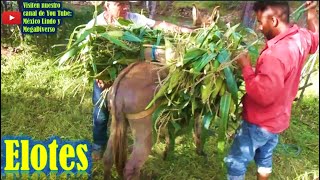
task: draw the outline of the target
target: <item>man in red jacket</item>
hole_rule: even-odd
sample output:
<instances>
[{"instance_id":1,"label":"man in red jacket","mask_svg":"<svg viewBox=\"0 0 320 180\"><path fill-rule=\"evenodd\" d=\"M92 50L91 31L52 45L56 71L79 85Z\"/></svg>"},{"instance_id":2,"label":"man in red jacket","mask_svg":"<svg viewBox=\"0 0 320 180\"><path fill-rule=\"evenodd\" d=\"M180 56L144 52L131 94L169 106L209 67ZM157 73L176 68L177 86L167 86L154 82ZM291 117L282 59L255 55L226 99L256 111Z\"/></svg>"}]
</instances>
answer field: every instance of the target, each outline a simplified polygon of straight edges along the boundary
<instances>
[{"instance_id":1,"label":"man in red jacket","mask_svg":"<svg viewBox=\"0 0 320 180\"><path fill-rule=\"evenodd\" d=\"M278 134L282 132L289 127L292 103L297 93L302 68L309 54L315 53L319 44L319 26L316 9L317 1L306 1L307 15L307 21L308 29L301 28L296 25L289 24L289 7L288 2L270 1L260 1L255 3L253 8L257 16L259 30L263 33L266 39L266 45L258 58L255 71L253 70L247 53L243 53L237 61L239 66L242 70L242 74L245 82L246 93L243 99L243 120L232 145L229 153L225 160L228 171L228 179L244 179L248 163L254 159L258 169L257 175L260 180L268 178L272 170L272 153L278 142Z\"/></svg>"}]
</instances>

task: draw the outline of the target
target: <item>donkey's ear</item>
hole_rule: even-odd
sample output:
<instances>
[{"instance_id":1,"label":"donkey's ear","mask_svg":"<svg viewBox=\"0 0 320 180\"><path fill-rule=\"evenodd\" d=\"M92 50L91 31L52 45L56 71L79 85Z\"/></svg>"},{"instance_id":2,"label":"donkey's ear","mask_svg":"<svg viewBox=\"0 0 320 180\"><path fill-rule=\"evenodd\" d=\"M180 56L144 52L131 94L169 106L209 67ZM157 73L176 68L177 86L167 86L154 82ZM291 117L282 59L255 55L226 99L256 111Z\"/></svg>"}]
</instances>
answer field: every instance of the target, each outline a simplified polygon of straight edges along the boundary
<instances>
[{"instance_id":1,"label":"donkey's ear","mask_svg":"<svg viewBox=\"0 0 320 180\"><path fill-rule=\"evenodd\" d=\"M219 17L219 10L220 6L216 6L213 10L211 16L208 18L212 21L216 21Z\"/></svg>"},{"instance_id":2,"label":"donkey's ear","mask_svg":"<svg viewBox=\"0 0 320 180\"><path fill-rule=\"evenodd\" d=\"M198 10L195 5L194 3L192 6L192 14L193 24L194 26L198 23L196 22L199 21L199 15L200 15Z\"/></svg>"}]
</instances>

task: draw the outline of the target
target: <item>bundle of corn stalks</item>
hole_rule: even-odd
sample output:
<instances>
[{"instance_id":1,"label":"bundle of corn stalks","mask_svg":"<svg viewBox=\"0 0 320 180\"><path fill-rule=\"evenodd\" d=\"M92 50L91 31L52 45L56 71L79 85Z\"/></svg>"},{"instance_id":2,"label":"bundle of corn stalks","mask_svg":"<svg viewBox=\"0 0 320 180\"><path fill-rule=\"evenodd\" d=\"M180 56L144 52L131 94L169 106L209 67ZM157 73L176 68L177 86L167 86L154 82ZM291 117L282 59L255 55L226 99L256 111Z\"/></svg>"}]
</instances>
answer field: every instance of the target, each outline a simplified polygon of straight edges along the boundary
<instances>
[{"instance_id":1,"label":"bundle of corn stalks","mask_svg":"<svg viewBox=\"0 0 320 180\"><path fill-rule=\"evenodd\" d=\"M223 29L214 24L209 27L200 29L194 36L190 36L188 40L189 43L185 44L185 50L182 57L173 59L167 64L166 68L169 68L169 75L160 83L161 87L146 109L150 107L156 100L161 99L162 104L156 109L153 115L153 123L155 131L159 131L160 127L168 125L173 126L174 132L178 132L181 128L179 121L192 118L191 122L195 121L194 117L199 117L203 128L202 133L203 143L208 136L209 128L213 128L218 127L218 149L223 153L228 121L231 117L236 120L239 115L239 98L243 93L238 90L243 81L240 72L232 66L232 62L236 59L237 54L247 49L252 58L256 58L258 55L256 44L260 39L251 29L244 28L243 31L237 31L239 24ZM256 41L247 46L244 40L248 38L244 35L252 34ZM167 47L173 47L169 41L165 41Z\"/></svg>"},{"instance_id":2,"label":"bundle of corn stalks","mask_svg":"<svg viewBox=\"0 0 320 180\"><path fill-rule=\"evenodd\" d=\"M154 129L159 132L160 128L164 126L171 126L173 131L177 132L181 129L180 122L191 117L191 126L195 120L201 122L203 143L208 136L209 128L217 130L219 152L223 152L226 140L226 132L231 119L238 120L241 112L240 103L241 96L244 94L244 83L240 74L241 72L233 67L232 63L240 52L247 50L252 60L256 60L259 54L257 46L261 41L263 37L258 37L256 33L252 30L247 28L243 28L239 31L239 24L233 26L219 27L214 22L210 27L201 29L189 39L182 57L172 60L168 67L169 69L169 75L160 83L161 87L146 109L150 107L156 100L161 99L162 104L156 109L152 117ZM299 20L300 15L303 11L300 6L297 11L291 14L295 21ZM170 46L170 42L166 41L166 46ZM255 41L251 44L246 41ZM194 118L201 117L198 119Z\"/></svg>"},{"instance_id":3,"label":"bundle of corn stalks","mask_svg":"<svg viewBox=\"0 0 320 180\"><path fill-rule=\"evenodd\" d=\"M236 116L238 111L239 86L242 82L238 73L232 66L233 60L238 53L248 48L250 55L257 56L258 52L255 45L258 41L257 35L251 29L243 28L243 31L237 31L239 24L231 27L221 28L214 23L207 27L201 28L190 34L183 34L167 32L159 30L154 30L144 27L137 27L126 20L119 20L120 26L97 26L87 29L77 30L71 35L67 50L60 59L59 64L63 65L76 76L83 76L86 82L91 78L95 78L103 80L106 82L112 82L117 76L120 71L129 64L136 61L144 59L144 45L158 45L165 47L166 62L162 68L168 68L169 74L165 80L158 83L162 86L149 105L150 106L159 98L163 99L162 104L158 107L153 115L153 123L156 131L161 126L170 125L175 133L181 129L179 121L183 118L190 120L190 113L192 113L190 124L194 121L194 117L202 117L203 126L208 130L214 119L218 122L219 132L219 148L223 150L228 121L230 116ZM252 34L256 41L250 45L246 45L244 34ZM203 131L205 138L208 131ZM75 40L74 37L77 32Z\"/></svg>"},{"instance_id":4,"label":"bundle of corn stalks","mask_svg":"<svg viewBox=\"0 0 320 180\"><path fill-rule=\"evenodd\" d=\"M76 77L82 77L85 83L81 85L80 84L73 90L77 94L82 87L86 86L86 83L93 79L99 79L103 80L107 83L111 83L122 69L128 65L134 62L145 59L145 49L151 48L164 47L164 36L168 40L172 41L177 38L177 34L168 32L164 32L160 30L152 30L149 28L136 26L130 21L122 19L118 21L121 26L95 26L91 28L84 28L85 25L78 26L71 35L66 49L67 49L59 59L59 66L63 68L64 71L69 71Z\"/></svg>"}]
</instances>

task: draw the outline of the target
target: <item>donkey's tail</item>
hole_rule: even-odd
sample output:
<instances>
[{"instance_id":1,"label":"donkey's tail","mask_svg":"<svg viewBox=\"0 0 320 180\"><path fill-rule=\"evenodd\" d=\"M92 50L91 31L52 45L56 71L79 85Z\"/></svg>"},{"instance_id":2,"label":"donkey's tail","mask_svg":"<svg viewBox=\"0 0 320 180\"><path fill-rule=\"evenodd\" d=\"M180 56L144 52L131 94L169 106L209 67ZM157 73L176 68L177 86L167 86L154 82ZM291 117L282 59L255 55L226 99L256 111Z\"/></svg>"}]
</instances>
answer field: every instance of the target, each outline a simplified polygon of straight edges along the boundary
<instances>
[{"instance_id":1,"label":"donkey's tail","mask_svg":"<svg viewBox=\"0 0 320 180\"><path fill-rule=\"evenodd\" d=\"M117 171L120 177L124 176L123 175L123 172L127 158L127 129L128 123L126 119L125 115L123 111L123 103L124 102L119 99L117 99L117 93L119 86L120 83L123 78L137 63L132 63L134 64L131 64L120 73L114 82L110 92L109 95L109 103L112 116L111 132L114 134L110 137L113 137L112 141L113 145L112 144L113 150L113 156Z\"/></svg>"},{"instance_id":2,"label":"donkey's tail","mask_svg":"<svg viewBox=\"0 0 320 180\"><path fill-rule=\"evenodd\" d=\"M112 114L112 127L111 127L114 132L112 143L113 143L113 150L114 160L118 174L121 178L123 176L123 172L127 158L127 122L124 113L119 109L120 110L116 110L115 114Z\"/></svg>"}]
</instances>

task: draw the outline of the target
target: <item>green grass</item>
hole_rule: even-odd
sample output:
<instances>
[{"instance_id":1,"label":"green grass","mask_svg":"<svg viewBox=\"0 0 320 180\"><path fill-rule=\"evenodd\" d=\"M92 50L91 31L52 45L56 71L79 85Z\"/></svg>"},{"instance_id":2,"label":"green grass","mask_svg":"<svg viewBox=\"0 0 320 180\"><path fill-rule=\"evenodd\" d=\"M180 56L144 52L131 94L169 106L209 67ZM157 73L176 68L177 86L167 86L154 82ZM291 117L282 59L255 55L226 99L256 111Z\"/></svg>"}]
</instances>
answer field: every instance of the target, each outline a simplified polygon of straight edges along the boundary
<instances>
[{"instance_id":1,"label":"green grass","mask_svg":"<svg viewBox=\"0 0 320 180\"><path fill-rule=\"evenodd\" d=\"M26 135L38 140L43 140L55 135L67 140L74 140L84 139L92 142L92 108L91 97L92 85L90 81L85 88L86 93L81 104L81 94L74 95L70 90L65 90L64 87L72 82L82 83L82 79L76 79L58 70L56 64L53 63L57 54L62 49L50 49L52 45L59 43L66 43L66 39L77 25L85 23L92 18L92 6L80 10L82 13L78 13L76 20L68 20L66 32L60 32L61 38L51 37L50 41L46 40L45 36L32 37L27 48L22 52L9 57L1 56L1 135ZM272 179L276 180L289 179L311 179L319 176L319 99L311 96L305 96L299 107L294 105L292 110L291 127L280 135L280 142L274 154L274 161ZM151 154L143 169L143 174L154 179L162 179L166 180L177 179L218 179L225 179L226 171L221 165L224 155L217 154L216 136L211 136L205 146L205 150L208 155L208 163L201 157L195 154L195 146L192 139L192 134L177 138L176 154L167 161L162 160L162 154L164 147L163 142L155 145ZM92 171L95 179L102 179L103 170L101 161L93 164ZM252 162L248 167L247 180L255 179L256 167ZM298 146L302 151L296 156L296 149L290 147L286 152L284 148L290 145ZM49 49L48 52L42 49ZM114 176L117 172L113 171Z\"/></svg>"},{"instance_id":2,"label":"green grass","mask_svg":"<svg viewBox=\"0 0 320 180\"><path fill-rule=\"evenodd\" d=\"M2 58L1 73L1 119L2 123L1 130L2 135L28 135L35 138L39 138L43 139L53 135L76 139L82 138L89 139L91 134L80 133L81 128L90 129L91 123L86 123L86 119L90 119L91 108L90 99L87 95L83 104L80 104L80 95L73 97L70 91L63 91L64 87L69 83L75 81L72 77L68 77L68 75L58 71L56 65L52 64L53 60L34 53L26 52L10 58L11 59ZM86 91L90 92L89 87ZM65 98L62 97L65 93Z\"/></svg>"},{"instance_id":3,"label":"green grass","mask_svg":"<svg viewBox=\"0 0 320 180\"><path fill-rule=\"evenodd\" d=\"M56 55L65 49L62 45L55 48L52 48L53 45L62 44L67 44L69 37L73 31L76 26L83 24L85 24L93 18L94 6L80 6L81 8L80 10L78 5L76 8L72 5L67 3L63 3L63 8L70 9L74 11L74 16L71 18L63 18L63 25L59 26L58 30L56 34L51 34L47 35L43 34L25 35L24 46L36 46L36 48L32 48L31 50L38 53L42 55ZM4 25L3 27L6 29L10 29L14 32L6 36L5 34L1 36L1 44L5 46L10 46L17 47L21 42L18 33L18 27L14 26ZM103 12L101 8L99 8L99 12Z\"/></svg>"}]
</instances>

